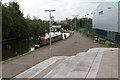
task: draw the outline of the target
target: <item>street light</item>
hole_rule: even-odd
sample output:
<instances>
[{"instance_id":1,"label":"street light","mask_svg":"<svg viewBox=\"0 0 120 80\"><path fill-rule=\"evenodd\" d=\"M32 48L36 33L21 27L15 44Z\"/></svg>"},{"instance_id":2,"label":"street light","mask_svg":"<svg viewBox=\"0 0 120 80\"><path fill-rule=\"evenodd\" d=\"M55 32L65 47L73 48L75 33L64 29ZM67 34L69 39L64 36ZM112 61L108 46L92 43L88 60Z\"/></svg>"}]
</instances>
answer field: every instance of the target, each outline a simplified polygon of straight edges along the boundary
<instances>
[{"instance_id":1,"label":"street light","mask_svg":"<svg viewBox=\"0 0 120 80\"><path fill-rule=\"evenodd\" d=\"M72 18L71 20L71 32L72 30Z\"/></svg>"},{"instance_id":2,"label":"street light","mask_svg":"<svg viewBox=\"0 0 120 80\"><path fill-rule=\"evenodd\" d=\"M92 25L92 20L93 16L92 15L93 13L91 11L91 23Z\"/></svg>"},{"instance_id":3,"label":"street light","mask_svg":"<svg viewBox=\"0 0 120 80\"><path fill-rule=\"evenodd\" d=\"M92 14L93 14L91 11L91 17L92 19Z\"/></svg>"},{"instance_id":4,"label":"street light","mask_svg":"<svg viewBox=\"0 0 120 80\"><path fill-rule=\"evenodd\" d=\"M86 14L85 17L85 24L87 24Z\"/></svg>"},{"instance_id":5,"label":"street light","mask_svg":"<svg viewBox=\"0 0 120 80\"><path fill-rule=\"evenodd\" d=\"M90 24L88 23L89 19L89 14L87 14L87 24Z\"/></svg>"},{"instance_id":6,"label":"street light","mask_svg":"<svg viewBox=\"0 0 120 80\"><path fill-rule=\"evenodd\" d=\"M52 57L52 53L51 40L51 12L53 11L57 11L55 9L53 10L45 10L45 12L49 12L49 19L50 31L50 57Z\"/></svg>"},{"instance_id":7,"label":"street light","mask_svg":"<svg viewBox=\"0 0 120 80\"><path fill-rule=\"evenodd\" d=\"M84 21L84 16L82 16L82 29L83 27L83 21L84 23L83 19Z\"/></svg>"},{"instance_id":8,"label":"street light","mask_svg":"<svg viewBox=\"0 0 120 80\"><path fill-rule=\"evenodd\" d=\"M76 18L80 15L73 15L71 16L75 17L75 32L76 30Z\"/></svg>"}]
</instances>

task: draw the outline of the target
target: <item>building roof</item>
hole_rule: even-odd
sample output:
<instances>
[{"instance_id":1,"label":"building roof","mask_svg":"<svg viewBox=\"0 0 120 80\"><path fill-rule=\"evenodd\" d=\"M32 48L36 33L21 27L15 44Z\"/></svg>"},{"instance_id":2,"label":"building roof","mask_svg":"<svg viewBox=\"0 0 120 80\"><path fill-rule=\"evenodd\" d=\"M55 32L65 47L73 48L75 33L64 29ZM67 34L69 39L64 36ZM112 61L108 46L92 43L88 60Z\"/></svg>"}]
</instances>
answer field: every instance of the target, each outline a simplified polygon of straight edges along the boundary
<instances>
[{"instance_id":1,"label":"building roof","mask_svg":"<svg viewBox=\"0 0 120 80\"><path fill-rule=\"evenodd\" d=\"M63 23L67 23L67 20L62 20L59 22Z\"/></svg>"}]
</instances>

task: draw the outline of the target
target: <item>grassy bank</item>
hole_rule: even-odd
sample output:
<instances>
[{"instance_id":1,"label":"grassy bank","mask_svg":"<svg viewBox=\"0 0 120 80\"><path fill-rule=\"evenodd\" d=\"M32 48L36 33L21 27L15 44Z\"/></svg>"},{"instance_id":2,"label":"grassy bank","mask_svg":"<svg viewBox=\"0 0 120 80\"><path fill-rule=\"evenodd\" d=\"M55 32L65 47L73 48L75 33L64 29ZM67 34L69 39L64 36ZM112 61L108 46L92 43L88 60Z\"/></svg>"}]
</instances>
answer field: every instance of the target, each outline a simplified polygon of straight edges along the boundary
<instances>
[{"instance_id":1,"label":"grassy bank","mask_svg":"<svg viewBox=\"0 0 120 80\"><path fill-rule=\"evenodd\" d=\"M102 47L107 48L116 48L114 47L110 47L109 44L116 45L116 43L111 42L107 40L106 40L104 44L104 42L100 42L100 40L105 40L103 38L99 37L92 33L89 33L89 37L90 39L95 41L95 37L98 37L98 44L102 44L101 48ZM85 36L87 36L88 30L84 28L83 28L79 30L81 31L80 32ZM120 45L117 47L120 48Z\"/></svg>"},{"instance_id":2,"label":"grassy bank","mask_svg":"<svg viewBox=\"0 0 120 80\"><path fill-rule=\"evenodd\" d=\"M20 55L17 56L4 61L0 63L0 64L4 64L10 61L11 61L15 60L19 58L27 55L40 50L44 48L49 47L49 45L45 46L44 46L40 48L30 52ZM65 33L70 33L70 36L67 38L53 43L51 44L53 45L57 43L61 42L71 37L72 35L73 34L69 31L62 31Z\"/></svg>"}]
</instances>

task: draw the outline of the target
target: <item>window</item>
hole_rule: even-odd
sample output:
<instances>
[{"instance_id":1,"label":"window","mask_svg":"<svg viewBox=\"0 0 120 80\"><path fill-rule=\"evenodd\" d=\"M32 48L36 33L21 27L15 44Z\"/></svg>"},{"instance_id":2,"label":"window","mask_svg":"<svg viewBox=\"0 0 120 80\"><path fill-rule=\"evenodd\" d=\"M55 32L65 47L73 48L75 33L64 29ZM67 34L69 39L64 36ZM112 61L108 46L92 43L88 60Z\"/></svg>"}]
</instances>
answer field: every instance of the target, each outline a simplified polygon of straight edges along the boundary
<instances>
[{"instance_id":1,"label":"window","mask_svg":"<svg viewBox=\"0 0 120 80\"><path fill-rule=\"evenodd\" d=\"M108 7L108 9L112 9L112 7Z\"/></svg>"},{"instance_id":2,"label":"window","mask_svg":"<svg viewBox=\"0 0 120 80\"><path fill-rule=\"evenodd\" d=\"M99 15L102 15L103 13L103 11L101 11L100 10Z\"/></svg>"}]
</instances>

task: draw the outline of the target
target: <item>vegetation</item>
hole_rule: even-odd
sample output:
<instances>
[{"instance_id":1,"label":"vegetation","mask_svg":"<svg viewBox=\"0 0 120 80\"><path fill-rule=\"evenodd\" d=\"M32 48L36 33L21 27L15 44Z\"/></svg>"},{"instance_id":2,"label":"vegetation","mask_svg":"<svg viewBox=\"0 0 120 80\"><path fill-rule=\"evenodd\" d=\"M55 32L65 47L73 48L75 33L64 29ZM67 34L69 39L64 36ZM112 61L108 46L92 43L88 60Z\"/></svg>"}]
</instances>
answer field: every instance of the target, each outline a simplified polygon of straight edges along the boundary
<instances>
[{"instance_id":1,"label":"vegetation","mask_svg":"<svg viewBox=\"0 0 120 80\"><path fill-rule=\"evenodd\" d=\"M120 45L117 46L117 44L104 39L98 36L97 36L93 33L89 33L89 37L91 40L95 40L95 37L98 37L98 43L103 45L101 46L103 47L108 48L112 47L110 48L115 48L116 47L120 48ZM87 35L88 31L89 30L85 28L81 28L80 31L81 33ZM101 42L100 40L104 40L103 41L105 40L105 42ZM112 46L109 46L110 43Z\"/></svg>"},{"instance_id":2,"label":"vegetation","mask_svg":"<svg viewBox=\"0 0 120 80\"><path fill-rule=\"evenodd\" d=\"M88 33L88 29L84 28L81 28L80 31L82 34L87 34Z\"/></svg>"},{"instance_id":3,"label":"vegetation","mask_svg":"<svg viewBox=\"0 0 120 80\"><path fill-rule=\"evenodd\" d=\"M3 40L6 39L14 38L19 39L21 39L26 38L32 36L44 35L45 34L45 30L49 30L49 23L47 22L41 21L43 20L37 19L31 20L28 14L27 18L24 18L24 16L22 12L20 11L20 7L18 3L16 2L11 2L8 4L2 4L2 30Z\"/></svg>"},{"instance_id":4,"label":"vegetation","mask_svg":"<svg viewBox=\"0 0 120 80\"><path fill-rule=\"evenodd\" d=\"M77 19L79 18L70 19L68 19L66 18L67 23L60 23L56 25L61 25L63 29L68 30L75 30L75 19L76 19L76 30L79 30L81 28L85 28L87 23L87 18L83 18ZM88 24L92 24L92 19L90 17L88 20ZM56 24L55 22L54 24Z\"/></svg>"}]
</instances>

